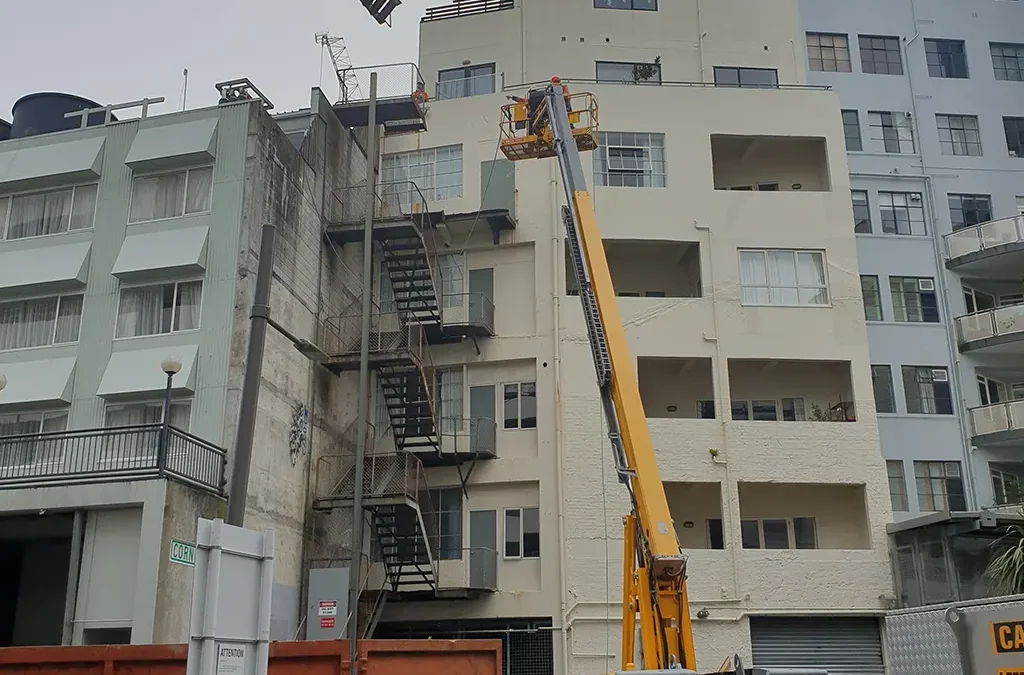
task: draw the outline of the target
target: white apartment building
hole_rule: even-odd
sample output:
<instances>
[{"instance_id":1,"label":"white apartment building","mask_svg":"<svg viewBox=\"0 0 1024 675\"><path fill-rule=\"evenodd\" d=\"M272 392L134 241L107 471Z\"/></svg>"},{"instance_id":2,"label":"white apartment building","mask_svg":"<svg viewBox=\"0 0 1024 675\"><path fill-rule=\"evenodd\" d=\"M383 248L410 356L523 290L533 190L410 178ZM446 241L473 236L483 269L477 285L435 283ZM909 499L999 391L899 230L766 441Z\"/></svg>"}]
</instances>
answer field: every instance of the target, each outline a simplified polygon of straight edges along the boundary
<instances>
[{"instance_id":1,"label":"white apartment building","mask_svg":"<svg viewBox=\"0 0 1024 675\"><path fill-rule=\"evenodd\" d=\"M839 98L824 87L809 86L796 1L500 0L455 3L429 10L421 26L419 75L429 95L424 124L397 122L410 91L389 91L383 74L377 118L385 121L376 230L382 275L370 354L378 379L375 453L367 462L368 521L374 534L366 596L383 609L366 615L375 636L502 637L507 673L595 673L617 668L621 606L621 519L629 504L613 468L583 318L567 268L560 212L563 196L555 160L506 161L497 149L501 105L555 75L600 101L601 147L585 161L646 411L680 541L689 556L689 587L701 669L713 669L735 651L758 665L798 665L813 657L836 672L883 673L878 616L894 601L885 526L893 519L877 427ZM329 368L353 369L353 316L330 318ZM360 200L352 196L328 230L343 246L361 236ZM345 495L319 492L316 532L327 541ZM387 482L397 465L414 485ZM403 578L423 560L418 581ZM322 540L311 557L328 560Z\"/></svg>"}]
</instances>

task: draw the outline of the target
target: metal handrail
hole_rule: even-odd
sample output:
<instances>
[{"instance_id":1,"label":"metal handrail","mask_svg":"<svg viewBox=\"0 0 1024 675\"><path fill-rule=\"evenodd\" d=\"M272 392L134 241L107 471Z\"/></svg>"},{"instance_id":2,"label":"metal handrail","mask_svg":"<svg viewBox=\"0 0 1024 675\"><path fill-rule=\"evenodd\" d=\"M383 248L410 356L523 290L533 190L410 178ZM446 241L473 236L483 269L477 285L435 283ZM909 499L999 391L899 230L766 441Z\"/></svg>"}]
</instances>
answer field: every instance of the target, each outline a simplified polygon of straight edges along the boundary
<instances>
[{"instance_id":1,"label":"metal handrail","mask_svg":"<svg viewBox=\"0 0 1024 675\"><path fill-rule=\"evenodd\" d=\"M986 339L1016 334L1024 332L1024 303L1015 305L1007 305L965 315L956 318L956 324L959 342L963 344Z\"/></svg>"},{"instance_id":2,"label":"metal handrail","mask_svg":"<svg viewBox=\"0 0 1024 675\"><path fill-rule=\"evenodd\" d=\"M159 424L147 424L28 434L0 437L0 487L17 487L138 480L167 477L216 494L223 494L226 466L226 450L176 427ZM165 428L168 432L166 448L161 453L161 442ZM27 461L18 461L19 457L32 457Z\"/></svg>"},{"instance_id":3,"label":"metal handrail","mask_svg":"<svg viewBox=\"0 0 1024 675\"><path fill-rule=\"evenodd\" d=\"M493 333L495 328L495 307L492 299L484 293L445 293L442 299L444 304L443 321L444 325L480 325L485 327ZM452 298L460 298L460 303L449 302Z\"/></svg>"},{"instance_id":4,"label":"metal handrail","mask_svg":"<svg viewBox=\"0 0 1024 675\"><path fill-rule=\"evenodd\" d=\"M458 99L481 95L495 94L497 85L497 76L494 72L490 73L455 79L435 82L434 97L436 101ZM467 93L470 84L485 83L490 83L490 91L484 91L472 93Z\"/></svg>"},{"instance_id":5,"label":"metal handrail","mask_svg":"<svg viewBox=\"0 0 1024 675\"><path fill-rule=\"evenodd\" d=\"M796 84L780 84L757 86L750 85L744 86L732 85L710 82L659 80L660 81L645 81L641 84L652 86L705 88L751 89L772 90L792 90L831 91L832 87L828 85ZM637 86L634 82L599 80L595 78L571 78L561 77L561 83L568 85L578 84L608 86ZM504 84L501 92L517 92L548 85L551 81L537 81L517 84Z\"/></svg>"},{"instance_id":6,"label":"metal handrail","mask_svg":"<svg viewBox=\"0 0 1024 675\"><path fill-rule=\"evenodd\" d=\"M962 228L943 235L946 256L948 260L1007 244L1024 242L1024 215L1018 215L989 221L968 227Z\"/></svg>"},{"instance_id":7,"label":"metal handrail","mask_svg":"<svg viewBox=\"0 0 1024 675\"><path fill-rule=\"evenodd\" d=\"M971 417L973 432L975 436L980 436L1008 431L1024 430L1024 400L1012 400L989 405L974 407L969 410Z\"/></svg>"},{"instance_id":8,"label":"metal handrail","mask_svg":"<svg viewBox=\"0 0 1024 675\"><path fill-rule=\"evenodd\" d=\"M428 22L500 11L511 9L515 7L514 0L456 0L451 4L428 8L421 22Z\"/></svg>"},{"instance_id":9,"label":"metal handrail","mask_svg":"<svg viewBox=\"0 0 1024 675\"><path fill-rule=\"evenodd\" d=\"M348 86L342 87L342 103L353 103L365 101L369 99L371 73L377 73L377 98L381 100L412 96L414 92L426 84L417 65L411 62L392 63L344 68L338 74L340 82L355 82L350 91Z\"/></svg>"}]
</instances>

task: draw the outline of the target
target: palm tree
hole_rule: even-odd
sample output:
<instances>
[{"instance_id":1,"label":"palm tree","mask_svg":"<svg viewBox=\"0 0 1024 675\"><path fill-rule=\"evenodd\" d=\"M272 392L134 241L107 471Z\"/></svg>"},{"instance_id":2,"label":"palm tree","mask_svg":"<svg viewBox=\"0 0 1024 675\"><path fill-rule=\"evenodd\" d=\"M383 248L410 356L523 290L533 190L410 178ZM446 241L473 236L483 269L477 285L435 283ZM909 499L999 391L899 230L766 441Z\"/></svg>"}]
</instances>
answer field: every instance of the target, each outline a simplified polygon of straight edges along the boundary
<instances>
[{"instance_id":1,"label":"palm tree","mask_svg":"<svg viewBox=\"0 0 1024 675\"><path fill-rule=\"evenodd\" d=\"M1007 526L1006 531L996 540L992 543L993 555L990 559L984 575L991 592L997 595L1010 595L1024 593L1024 508L1020 513L1022 521Z\"/></svg>"}]
</instances>

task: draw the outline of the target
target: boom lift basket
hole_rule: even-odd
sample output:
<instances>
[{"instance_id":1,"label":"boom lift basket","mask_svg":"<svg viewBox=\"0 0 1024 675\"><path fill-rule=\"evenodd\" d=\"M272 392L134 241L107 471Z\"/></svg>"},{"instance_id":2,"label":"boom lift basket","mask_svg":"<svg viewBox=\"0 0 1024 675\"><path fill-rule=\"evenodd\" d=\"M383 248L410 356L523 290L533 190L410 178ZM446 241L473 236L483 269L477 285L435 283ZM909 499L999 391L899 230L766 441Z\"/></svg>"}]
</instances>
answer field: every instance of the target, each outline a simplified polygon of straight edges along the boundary
<instances>
[{"instance_id":1,"label":"boom lift basket","mask_svg":"<svg viewBox=\"0 0 1024 675\"><path fill-rule=\"evenodd\" d=\"M502 107L500 122L500 147L505 156L512 161L528 159L555 157L554 140L548 119L547 104L545 98L533 99L529 93L525 98L514 98L513 102ZM581 152L593 150L598 147L598 106L596 98L590 93L569 94L564 86L566 105L570 110L569 119L577 149Z\"/></svg>"}]
</instances>

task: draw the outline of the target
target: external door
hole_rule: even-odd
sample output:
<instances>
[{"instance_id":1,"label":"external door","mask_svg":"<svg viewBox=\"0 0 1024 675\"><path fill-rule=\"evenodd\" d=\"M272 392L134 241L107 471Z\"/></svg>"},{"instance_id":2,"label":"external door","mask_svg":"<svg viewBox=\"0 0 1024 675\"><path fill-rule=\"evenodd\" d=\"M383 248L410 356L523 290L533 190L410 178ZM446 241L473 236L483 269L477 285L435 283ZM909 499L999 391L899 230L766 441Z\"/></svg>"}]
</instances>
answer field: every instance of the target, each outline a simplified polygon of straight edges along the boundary
<instances>
[{"instance_id":1,"label":"external door","mask_svg":"<svg viewBox=\"0 0 1024 675\"><path fill-rule=\"evenodd\" d=\"M497 562L497 519L495 510L477 510L470 512L469 535L470 554L469 559L469 588L480 589L496 588Z\"/></svg>"},{"instance_id":2,"label":"external door","mask_svg":"<svg viewBox=\"0 0 1024 675\"><path fill-rule=\"evenodd\" d=\"M750 629L754 667L811 668L826 670L830 675L884 675L884 670L879 619L868 617L750 617Z\"/></svg>"},{"instance_id":3,"label":"external door","mask_svg":"<svg viewBox=\"0 0 1024 675\"><path fill-rule=\"evenodd\" d=\"M470 408L469 447L471 452L496 455L495 390L493 385L470 387Z\"/></svg>"},{"instance_id":4,"label":"external door","mask_svg":"<svg viewBox=\"0 0 1024 675\"><path fill-rule=\"evenodd\" d=\"M493 327L494 313L493 306L494 290L493 267L469 270L469 300L468 315L469 323L476 325L483 324Z\"/></svg>"}]
</instances>

